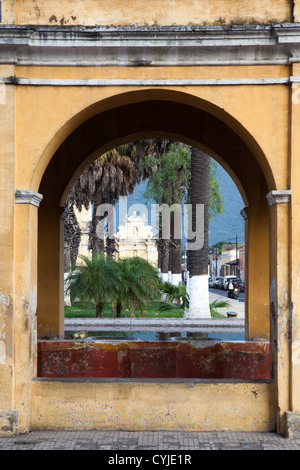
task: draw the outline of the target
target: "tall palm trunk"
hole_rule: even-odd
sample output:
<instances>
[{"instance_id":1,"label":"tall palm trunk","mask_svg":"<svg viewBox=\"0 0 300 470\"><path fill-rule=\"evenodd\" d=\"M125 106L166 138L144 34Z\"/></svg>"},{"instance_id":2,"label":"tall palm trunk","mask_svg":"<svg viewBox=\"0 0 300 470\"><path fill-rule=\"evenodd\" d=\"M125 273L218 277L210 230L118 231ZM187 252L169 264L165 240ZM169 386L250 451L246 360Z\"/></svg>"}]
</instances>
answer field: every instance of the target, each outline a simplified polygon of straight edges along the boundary
<instances>
[{"instance_id":1,"label":"tall palm trunk","mask_svg":"<svg viewBox=\"0 0 300 470\"><path fill-rule=\"evenodd\" d=\"M96 303L96 316L97 318L101 318L103 313L104 307L104 302L99 301L101 302Z\"/></svg>"},{"instance_id":2,"label":"tall palm trunk","mask_svg":"<svg viewBox=\"0 0 300 470\"><path fill-rule=\"evenodd\" d=\"M169 281L168 280L169 260L169 253L170 243L169 239L162 239L161 242L161 278L163 282Z\"/></svg>"},{"instance_id":3,"label":"tall palm trunk","mask_svg":"<svg viewBox=\"0 0 300 470\"><path fill-rule=\"evenodd\" d=\"M192 232L196 232L196 205L203 205L204 212L203 229L203 233L196 233L198 239L192 242L195 243L199 242L199 238L203 237L203 244L196 249L191 249L187 251L189 278L188 284L189 290L189 309L184 315L189 318L205 318L210 317L208 283L208 248L209 198L210 157L199 150L192 148L191 159L191 185L190 192L192 211ZM198 231L201 225L197 219L198 225Z\"/></svg>"},{"instance_id":4,"label":"tall palm trunk","mask_svg":"<svg viewBox=\"0 0 300 470\"><path fill-rule=\"evenodd\" d=\"M168 282L172 282L172 262L174 245L173 244L172 223L172 216L171 214L170 227L170 234L169 247L169 251L168 270Z\"/></svg>"},{"instance_id":5,"label":"tall palm trunk","mask_svg":"<svg viewBox=\"0 0 300 470\"><path fill-rule=\"evenodd\" d=\"M181 281L181 238L174 238L178 236L177 231L175 228L176 221L176 217L173 212L171 215L171 238L170 249L172 254L171 257L171 283L174 285L178 285Z\"/></svg>"},{"instance_id":6,"label":"tall palm trunk","mask_svg":"<svg viewBox=\"0 0 300 470\"><path fill-rule=\"evenodd\" d=\"M93 211L92 219L90 227L89 240L89 250L91 250L94 256L98 253L104 253L104 232L103 235L99 237L96 232L98 223L102 221L103 217L99 217L97 214L97 208L101 205L102 201L102 196L100 192L97 192L95 196Z\"/></svg>"},{"instance_id":7,"label":"tall palm trunk","mask_svg":"<svg viewBox=\"0 0 300 470\"><path fill-rule=\"evenodd\" d=\"M170 255L170 239L168 238L164 238L163 235L163 231L162 227L163 223L163 218L161 210L159 213L159 238L158 243L160 254L160 274L162 282L166 282L169 281L169 275Z\"/></svg>"}]
</instances>

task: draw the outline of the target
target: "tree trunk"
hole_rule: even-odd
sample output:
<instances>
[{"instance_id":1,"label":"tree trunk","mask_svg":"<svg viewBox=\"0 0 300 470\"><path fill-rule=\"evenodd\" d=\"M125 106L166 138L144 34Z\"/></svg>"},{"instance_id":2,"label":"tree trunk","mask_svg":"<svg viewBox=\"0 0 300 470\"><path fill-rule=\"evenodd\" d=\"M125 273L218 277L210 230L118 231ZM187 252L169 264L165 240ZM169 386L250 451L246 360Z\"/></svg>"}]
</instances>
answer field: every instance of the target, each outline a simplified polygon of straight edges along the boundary
<instances>
[{"instance_id":1,"label":"tree trunk","mask_svg":"<svg viewBox=\"0 0 300 470\"><path fill-rule=\"evenodd\" d=\"M119 303L117 303L116 308L116 317L119 318L121 317L122 307L123 306Z\"/></svg>"},{"instance_id":2,"label":"tree trunk","mask_svg":"<svg viewBox=\"0 0 300 470\"><path fill-rule=\"evenodd\" d=\"M171 253L171 283L176 286L181 282L181 238L174 238L177 236L174 225L175 221L174 212L171 215L171 241L170 245L171 245L170 249Z\"/></svg>"},{"instance_id":3,"label":"tree trunk","mask_svg":"<svg viewBox=\"0 0 300 470\"><path fill-rule=\"evenodd\" d=\"M208 212L209 208L209 186L210 164L210 157L199 150L192 148L191 159L191 194L192 216L192 231L197 234L195 239L190 240L188 252L189 288L189 299L190 303L188 312L184 315L189 318L205 318L210 317L208 282L208 230L209 216ZM204 220L199 220L199 214L196 221L196 209L197 205L202 205L204 211L202 214Z\"/></svg>"},{"instance_id":4,"label":"tree trunk","mask_svg":"<svg viewBox=\"0 0 300 470\"><path fill-rule=\"evenodd\" d=\"M101 301L96 304L96 316L97 318L101 318L102 316L103 311L104 307L104 303Z\"/></svg>"},{"instance_id":5,"label":"tree trunk","mask_svg":"<svg viewBox=\"0 0 300 470\"><path fill-rule=\"evenodd\" d=\"M68 244L65 240L64 247L64 272L70 272L71 266L71 251L69 243Z\"/></svg>"},{"instance_id":6,"label":"tree trunk","mask_svg":"<svg viewBox=\"0 0 300 470\"><path fill-rule=\"evenodd\" d=\"M102 197L100 192L99 191L96 195L94 203L92 219L90 228L89 239L89 250L91 250L94 256L97 253L104 253L104 233L103 231L102 237L97 236L96 230L97 228L98 223L103 220L103 217L101 217L97 216L97 210L100 205L101 205L102 201Z\"/></svg>"},{"instance_id":7,"label":"tree trunk","mask_svg":"<svg viewBox=\"0 0 300 470\"><path fill-rule=\"evenodd\" d=\"M170 242L169 239L162 239L161 242L161 277L163 282L167 282L168 281L168 277L169 257L169 246Z\"/></svg>"},{"instance_id":8,"label":"tree trunk","mask_svg":"<svg viewBox=\"0 0 300 470\"><path fill-rule=\"evenodd\" d=\"M168 282L172 283L172 263L173 251L174 247L173 244L172 225L172 215L171 213L170 224L170 233L169 250L168 269Z\"/></svg>"}]
</instances>

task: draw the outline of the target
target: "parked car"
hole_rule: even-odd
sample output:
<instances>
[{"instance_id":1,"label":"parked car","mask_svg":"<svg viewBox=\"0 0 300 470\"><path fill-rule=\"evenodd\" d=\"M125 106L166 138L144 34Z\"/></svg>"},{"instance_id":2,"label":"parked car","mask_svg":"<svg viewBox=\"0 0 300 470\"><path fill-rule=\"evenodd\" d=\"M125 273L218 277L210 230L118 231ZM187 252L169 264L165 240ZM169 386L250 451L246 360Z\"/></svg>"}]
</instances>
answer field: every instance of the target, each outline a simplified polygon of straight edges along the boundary
<instances>
[{"instance_id":1,"label":"parked car","mask_svg":"<svg viewBox=\"0 0 300 470\"><path fill-rule=\"evenodd\" d=\"M219 289L223 289L223 281L224 277L222 276L220 276L218 280L217 287Z\"/></svg>"},{"instance_id":2,"label":"parked car","mask_svg":"<svg viewBox=\"0 0 300 470\"><path fill-rule=\"evenodd\" d=\"M214 288L218 288L218 284L220 277L216 277L213 279L213 283L212 287Z\"/></svg>"},{"instance_id":3,"label":"parked car","mask_svg":"<svg viewBox=\"0 0 300 470\"><path fill-rule=\"evenodd\" d=\"M227 290L227 287L230 280L234 281L238 278L234 275L227 275L229 276L224 276L223 279L223 289Z\"/></svg>"},{"instance_id":4,"label":"parked car","mask_svg":"<svg viewBox=\"0 0 300 470\"><path fill-rule=\"evenodd\" d=\"M244 292L245 290L245 283L239 278L237 278L233 283L237 285L240 291L240 292Z\"/></svg>"},{"instance_id":5,"label":"parked car","mask_svg":"<svg viewBox=\"0 0 300 470\"><path fill-rule=\"evenodd\" d=\"M209 287L213 287L213 279L210 277L208 281Z\"/></svg>"}]
</instances>

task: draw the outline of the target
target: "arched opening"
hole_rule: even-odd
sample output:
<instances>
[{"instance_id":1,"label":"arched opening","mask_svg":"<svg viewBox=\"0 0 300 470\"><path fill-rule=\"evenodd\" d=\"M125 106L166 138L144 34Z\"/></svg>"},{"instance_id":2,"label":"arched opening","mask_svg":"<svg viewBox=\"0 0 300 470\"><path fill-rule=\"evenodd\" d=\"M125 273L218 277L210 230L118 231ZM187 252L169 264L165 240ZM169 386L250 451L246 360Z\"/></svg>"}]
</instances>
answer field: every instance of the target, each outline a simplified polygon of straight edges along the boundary
<instances>
[{"instance_id":1,"label":"arched opening","mask_svg":"<svg viewBox=\"0 0 300 470\"><path fill-rule=\"evenodd\" d=\"M262 152L254 140L241 125L223 111L210 104L181 93L164 92L160 90L149 90L145 92L123 94L114 100L98 104L85 112L85 116L76 117L77 126L69 123L69 130L74 127L60 144L48 164L38 190L43 196L43 202L40 208L39 217L38 320L38 336L43 337L53 337L61 335L63 328L63 282L62 229L63 223L61 216L69 189L84 167L98 155L118 145L134 140L150 138L168 138L186 143L205 152L214 158L228 171L239 189L245 205L247 214L246 225L246 253L248 270L246 274L246 338L261 337L267 339L269 335L269 296L268 292L269 278L269 225L266 195L270 189L275 187L271 172ZM46 164L46 156L40 165Z\"/></svg>"},{"instance_id":2,"label":"arched opening","mask_svg":"<svg viewBox=\"0 0 300 470\"><path fill-rule=\"evenodd\" d=\"M157 279L167 284L162 286L162 295L157 299L153 284L149 292L140 291L140 298L133 301L135 292L129 290L132 277L125 276L118 294L118 277L115 277L114 291L110 292L109 286L104 290L100 284L97 294L103 298L104 316L109 318L132 317L134 312L137 318L175 318L197 317L200 303L196 306L197 312L188 309L189 303L196 294L189 291L190 269L190 256L195 253L189 250L187 239L188 219L187 215L191 193L191 161L196 151L185 144L164 139L151 139L132 143L117 148L101 156L87 168L77 181L69 194L65 211L65 286L69 284L68 279L76 262L89 270L87 263L98 252L114 258L116 272L133 257L142 258L158 270L152 281ZM226 171L208 156L209 172L208 198L207 245L201 249L206 252L206 268L203 273L207 279L203 278L204 296L208 297L209 310L199 309L200 316L217 318L232 317L244 318L244 297L245 263L239 263L240 253L245 246L244 240L245 232L243 219L240 212L245 207L239 191ZM99 332L101 321L92 335L86 325L85 317L95 318L95 293L89 292L88 299L84 299L85 291L80 298L74 293L65 297L65 338L96 336L122 337L122 331ZM177 204L175 223L180 233L164 241L158 226L157 205L166 204L168 209ZM241 324L234 332L226 333L226 327L232 326L223 322L223 331L219 334L210 332L205 338L245 339ZM124 330L123 336L151 340L162 337L159 332L131 331ZM227 283L229 278L224 275L231 275L230 279L235 279L241 291L231 296L227 295L226 285L221 280ZM172 332L172 339L186 337L188 331ZM109 209L110 213L109 226L101 208ZM98 224L103 227L103 235L95 233ZM196 158L207 160L207 156L201 153ZM76 318L75 332L70 318ZM171 218L167 217L164 221L170 226ZM135 279L135 286L144 275ZM213 277L214 285L210 282L209 275ZM197 174L198 183L203 174ZM90 291L91 283L85 287ZM79 325L79 317L84 318ZM198 290L197 299L201 300ZM142 307L136 309L134 305Z\"/></svg>"}]
</instances>

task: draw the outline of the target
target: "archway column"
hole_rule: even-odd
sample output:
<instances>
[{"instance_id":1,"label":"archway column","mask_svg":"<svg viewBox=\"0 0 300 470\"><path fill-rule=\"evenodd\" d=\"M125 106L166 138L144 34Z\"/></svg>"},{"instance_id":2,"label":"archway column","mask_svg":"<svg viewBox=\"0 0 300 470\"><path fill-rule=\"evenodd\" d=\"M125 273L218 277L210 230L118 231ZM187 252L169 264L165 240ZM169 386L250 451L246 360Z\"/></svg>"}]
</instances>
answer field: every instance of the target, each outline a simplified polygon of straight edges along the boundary
<instances>
[{"instance_id":1,"label":"archway column","mask_svg":"<svg viewBox=\"0 0 300 470\"><path fill-rule=\"evenodd\" d=\"M39 232L38 248L39 252L38 263L38 274L39 278L38 287L38 317L37 330L38 338L58 338L63 339L64 335L64 226L65 214L62 207L51 206L51 197L45 198L40 211L38 220Z\"/></svg>"},{"instance_id":2,"label":"archway column","mask_svg":"<svg viewBox=\"0 0 300 470\"><path fill-rule=\"evenodd\" d=\"M262 199L262 188L259 193L257 200L253 200L252 204L241 211L241 214L245 222L245 311L245 339L248 340L260 339L269 340L270 336L269 319L269 290L268 286L269 280L269 235L268 206Z\"/></svg>"},{"instance_id":3,"label":"archway column","mask_svg":"<svg viewBox=\"0 0 300 470\"><path fill-rule=\"evenodd\" d=\"M40 194L33 191L21 191L17 190L15 194L15 239L14 243L15 251L14 255L15 269L15 302L13 326L14 330L14 374L13 397L14 409L18 411L18 431L23 432L28 431L30 424L30 390L32 377L36 376L37 360L37 332L36 321L37 299L37 224L38 208L42 198Z\"/></svg>"},{"instance_id":4,"label":"archway column","mask_svg":"<svg viewBox=\"0 0 300 470\"><path fill-rule=\"evenodd\" d=\"M15 200L14 196L15 180L15 126L14 122L15 104L15 92L14 87L10 87L0 84L0 168L0 200L1 204L0 219L0 435L8 435L16 431L18 424L18 412L14 408L13 398L14 344L14 327L13 323L14 315L14 276L15 272L14 265L14 222ZM14 75L14 66L2 66L1 69L10 74Z\"/></svg>"},{"instance_id":5,"label":"archway column","mask_svg":"<svg viewBox=\"0 0 300 470\"><path fill-rule=\"evenodd\" d=\"M282 434L286 432L285 425L285 414L291 410L290 391L291 372L290 323L291 306L290 289L290 202L291 193L289 189L285 191L272 191L268 193L267 198L269 206L270 222L270 333L271 377L275 381L277 389L277 420L276 427L278 432Z\"/></svg>"},{"instance_id":6,"label":"archway column","mask_svg":"<svg viewBox=\"0 0 300 470\"><path fill-rule=\"evenodd\" d=\"M290 244L290 284L291 298L290 321L290 369L290 410L286 415L286 432L289 437L300 437L300 336L300 250L299 237L300 227L299 223L300 203L300 187L299 183L300 167L300 144L299 139L300 117L300 63L294 63L293 68L290 106L291 112L290 145L291 152L290 161L290 187L292 192L291 205Z\"/></svg>"}]
</instances>

